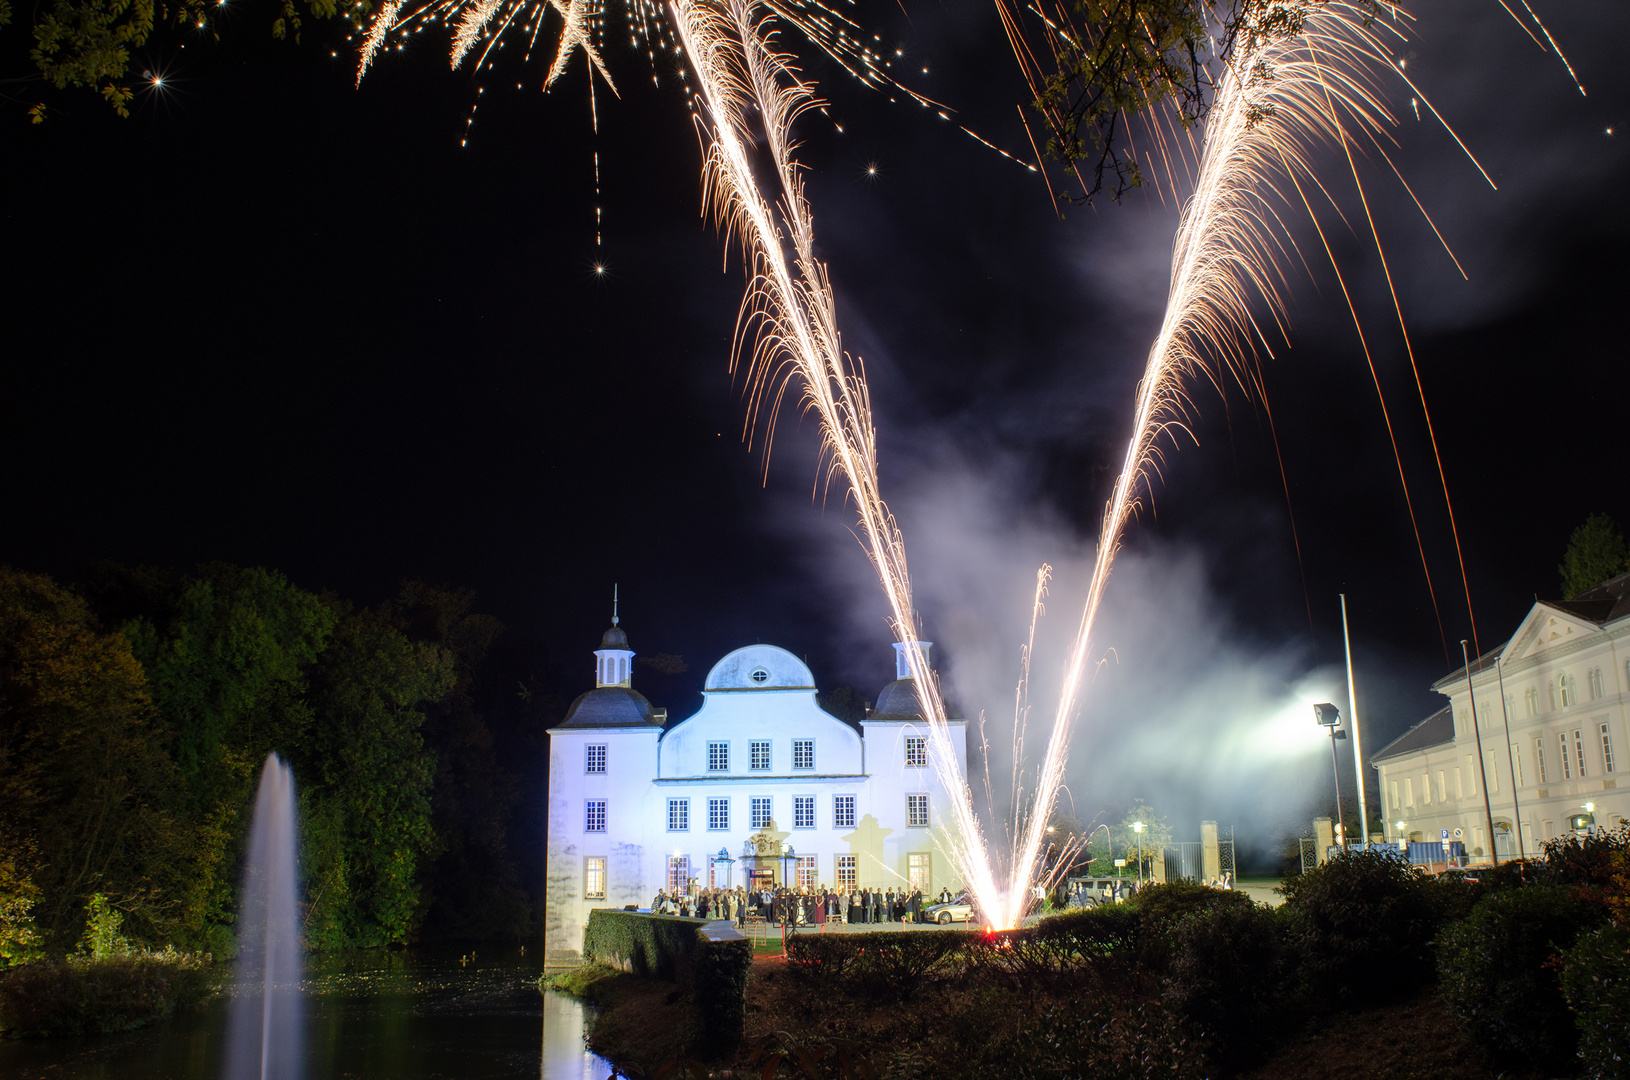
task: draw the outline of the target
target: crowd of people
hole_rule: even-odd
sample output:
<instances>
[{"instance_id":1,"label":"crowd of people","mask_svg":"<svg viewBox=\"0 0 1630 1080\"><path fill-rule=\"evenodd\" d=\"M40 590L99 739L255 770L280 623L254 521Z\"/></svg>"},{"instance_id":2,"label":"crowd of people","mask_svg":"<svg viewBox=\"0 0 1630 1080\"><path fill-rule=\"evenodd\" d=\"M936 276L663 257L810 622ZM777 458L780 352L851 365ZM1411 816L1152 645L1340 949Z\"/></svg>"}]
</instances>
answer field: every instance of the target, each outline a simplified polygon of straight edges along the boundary
<instances>
[{"instance_id":1,"label":"crowd of people","mask_svg":"<svg viewBox=\"0 0 1630 1080\"><path fill-rule=\"evenodd\" d=\"M922 922L925 907L952 900L949 890L943 889L939 897L924 898L921 890L858 888L840 892L823 885L810 888L702 888L690 893L658 892L651 905L652 913L730 921L743 927L752 916L788 929L833 924L870 924Z\"/></svg>"}]
</instances>

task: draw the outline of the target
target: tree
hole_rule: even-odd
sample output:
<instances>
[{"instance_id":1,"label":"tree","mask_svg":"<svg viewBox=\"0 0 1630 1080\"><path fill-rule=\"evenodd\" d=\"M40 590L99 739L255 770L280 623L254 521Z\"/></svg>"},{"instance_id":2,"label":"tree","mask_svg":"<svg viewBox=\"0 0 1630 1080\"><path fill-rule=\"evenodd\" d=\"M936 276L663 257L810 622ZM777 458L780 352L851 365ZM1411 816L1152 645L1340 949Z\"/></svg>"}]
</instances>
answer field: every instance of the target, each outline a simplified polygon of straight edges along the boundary
<instances>
[{"instance_id":1,"label":"tree","mask_svg":"<svg viewBox=\"0 0 1630 1080\"><path fill-rule=\"evenodd\" d=\"M870 702L858 691L850 685L845 684L817 693L817 703L820 708L841 720L851 723L857 724L864 720L870 707Z\"/></svg>"},{"instance_id":2,"label":"tree","mask_svg":"<svg viewBox=\"0 0 1630 1080\"><path fill-rule=\"evenodd\" d=\"M208 877L206 831L186 813L183 780L167 752L168 734L150 700L147 680L124 634L103 632L84 600L42 576L0 569L0 831L11 859L28 860L11 866L7 874L38 889L34 918L48 948L59 951L78 939L87 900L100 892L127 917L132 936L152 942L193 942L201 929Z\"/></svg>"},{"instance_id":3,"label":"tree","mask_svg":"<svg viewBox=\"0 0 1630 1080\"><path fill-rule=\"evenodd\" d=\"M1043 41L1015 45L1035 96L1034 104L1048 126L1047 153L1073 172L1082 187L1066 199L1089 202L1105 190L1114 201L1144 182L1143 168L1131 148L1127 128L1132 119L1167 108L1178 125L1187 128L1204 120L1223 72L1231 67L1237 42L1299 33L1306 18L1306 6L1253 0L1076 0L1068 24L1048 23ZM1034 57L1053 56L1057 69L1045 73ZM1012 24L1015 33L1023 33L1016 16ZM1377 12L1385 0L1372 0ZM1066 18L1064 7L1053 9Z\"/></svg>"},{"instance_id":4,"label":"tree","mask_svg":"<svg viewBox=\"0 0 1630 1080\"><path fill-rule=\"evenodd\" d=\"M453 660L454 683L449 694L426 706L425 740L435 756L436 770L431 798L436 844L424 867L424 936L428 939L455 940L524 939L531 927L532 909L510 841L510 820L521 801L521 780L499 752L495 734L477 696L489 651L504 629L497 619L474 612L474 593L407 582L388 610L393 622L413 640L441 646ZM679 657L666 657L683 671Z\"/></svg>"},{"instance_id":5,"label":"tree","mask_svg":"<svg viewBox=\"0 0 1630 1080\"><path fill-rule=\"evenodd\" d=\"M1593 514L1574 530L1558 570L1562 580L1562 595L1568 600L1630 568L1630 551L1624 535L1614 520L1606 514Z\"/></svg>"},{"instance_id":6,"label":"tree","mask_svg":"<svg viewBox=\"0 0 1630 1080\"><path fill-rule=\"evenodd\" d=\"M436 772L435 754L425 745L423 705L441 700L455 686L455 664L450 651L434 643L412 641L393 625L388 611L359 611L333 600L334 634L311 673L309 699L315 721L292 756L301 789L302 871L306 878L308 940L318 948L377 947L411 941L420 916L420 863L434 847L431 792Z\"/></svg>"},{"instance_id":7,"label":"tree","mask_svg":"<svg viewBox=\"0 0 1630 1080\"><path fill-rule=\"evenodd\" d=\"M45 0L32 6L28 55L32 70L0 80L36 93L48 88L98 93L120 117L128 117L132 97L131 53L173 55L184 42L220 41L213 19L217 7L226 0ZM372 6L371 0L358 0L341 6L338 0L273 0L274 16L269 24L272 37L300 39L303 15L325 20L343 16L351 33L359 29ZM26 106L34 123L44 122L48 106L42 101L6 95ZM0 0L0 32L11 26L12 12L9 0ZM163 75L150 67L138 74L151 86L162 85Z\"/></svg>"}]
</instances>

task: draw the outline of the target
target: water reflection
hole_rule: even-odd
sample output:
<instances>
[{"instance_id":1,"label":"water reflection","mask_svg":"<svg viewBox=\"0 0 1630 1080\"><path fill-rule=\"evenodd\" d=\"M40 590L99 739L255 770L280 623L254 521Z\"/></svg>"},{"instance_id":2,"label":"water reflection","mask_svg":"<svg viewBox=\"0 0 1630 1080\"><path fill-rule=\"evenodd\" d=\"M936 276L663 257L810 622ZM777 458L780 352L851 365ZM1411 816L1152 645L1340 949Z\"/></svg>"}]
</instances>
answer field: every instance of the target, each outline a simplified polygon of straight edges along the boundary
<instances>
[{"instance_id":1,"label":"water reflection","mask_svg":"<svg viewBox=\"0 0 1630 1080\"><path fill-rule=\"evenodd\" d=\"M461 962L455 954L373 952L312 960L308 965L305 1058L307 1080L358 1078L369 1080L607 1080L611 1066L584 1048L582 1007L573 998L537 992L538 966L517 956ZM122 1035L79 1039L0 1042L0 1076L15 1080L217 1080L224 1072L228 1002L219 998L203 1008L154 1027Z\"/></svg>"}]
</instances>

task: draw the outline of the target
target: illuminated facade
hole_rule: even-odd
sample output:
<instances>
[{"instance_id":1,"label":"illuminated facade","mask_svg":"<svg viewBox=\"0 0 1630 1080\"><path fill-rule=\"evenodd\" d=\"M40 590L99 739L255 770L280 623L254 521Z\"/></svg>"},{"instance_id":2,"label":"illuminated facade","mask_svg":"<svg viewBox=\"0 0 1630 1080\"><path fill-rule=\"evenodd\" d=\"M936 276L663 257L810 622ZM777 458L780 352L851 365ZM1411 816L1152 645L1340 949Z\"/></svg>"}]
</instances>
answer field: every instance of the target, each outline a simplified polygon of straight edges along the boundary
<instances>
[{"instance_id":1,"label":"illuminated facade","mask_svg":"<svg viewBox=\"0 0 1630 1080\"><path fill-rule=\"evenodd\" d=\"M1486 781L1495 829L1495 853L1502 858L1536 854L1540 845L1570 829L1570 820L1593 805L1595 824L1612 828L1630 816L1630 575L1623 575L1565 602L1536 602L1511 639L1472 663L1471 684L1475 692L1477 725L1475 730L1465 669L1447 675L1433 686L1449 703L1373 756L1387 816L1388 837L1397 840L1400 820L1407 838L1431 841L1458 829L1469 854L1486 858L1490 849L1482 786Z\"/></svg>"},{"instance_id":2,"label":"illuminated facade","mask_svg":"<svg viewBox=\"0 0 1630 1080\"><path fill-rule=\"evenodd\" d=\"M631 686L632 651L624 631L613 625L596 651L596 687L575 700L564 721L551 730L545 920L546 955L562 962L579 956L589 909L649 904L658 890L768 884L897 887L915 884L927 894L962 884L943 852L943 830L949 827L949 799L933 760L913 681L896 644L896 679L882 690L875 706L858 726L838 719L817 705L814 675L795 655L774 645L750 645L719 659L705 679L702 708L674 725ZM948 724L958 784L966 778L966 721Z\"/></svg>"}]
</instances>

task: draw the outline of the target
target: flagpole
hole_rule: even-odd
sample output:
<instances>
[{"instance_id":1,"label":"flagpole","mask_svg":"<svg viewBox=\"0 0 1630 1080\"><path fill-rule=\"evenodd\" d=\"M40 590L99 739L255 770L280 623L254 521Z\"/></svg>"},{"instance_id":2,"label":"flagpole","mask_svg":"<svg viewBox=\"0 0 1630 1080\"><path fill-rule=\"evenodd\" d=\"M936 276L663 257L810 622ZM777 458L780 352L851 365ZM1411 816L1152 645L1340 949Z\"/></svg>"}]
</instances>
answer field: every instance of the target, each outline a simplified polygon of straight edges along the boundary
<instances>
[{"instance_id":1,"label":"flagpole","mask_svg":"<svg viewBox=\"0 0 1630 1080\"><path fill-rule=\"evenodd\" d=\"M1354 761L1357 784L1360 815L1360 839L1366 846L1369 842L1366 791L1366 778L1364 772L1359 716L1356 704L1356 696L1345 595L1340 594L1349 696L1349 710L1354 748Z\"/></svg>"}]
</instances>

